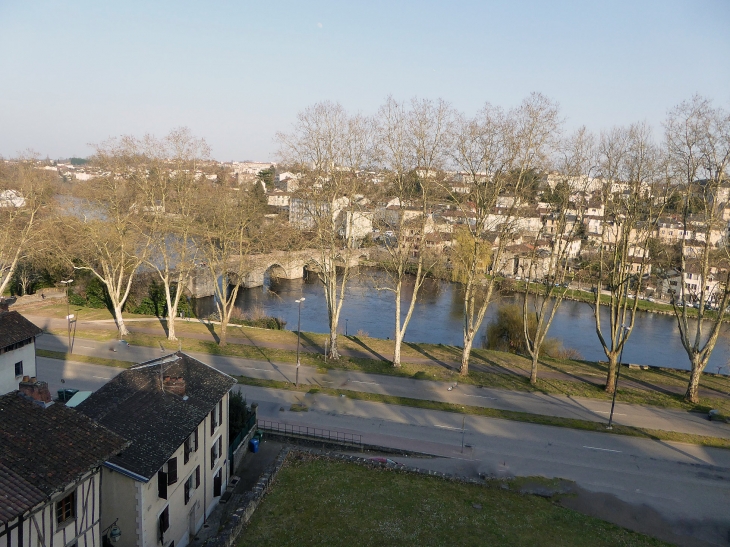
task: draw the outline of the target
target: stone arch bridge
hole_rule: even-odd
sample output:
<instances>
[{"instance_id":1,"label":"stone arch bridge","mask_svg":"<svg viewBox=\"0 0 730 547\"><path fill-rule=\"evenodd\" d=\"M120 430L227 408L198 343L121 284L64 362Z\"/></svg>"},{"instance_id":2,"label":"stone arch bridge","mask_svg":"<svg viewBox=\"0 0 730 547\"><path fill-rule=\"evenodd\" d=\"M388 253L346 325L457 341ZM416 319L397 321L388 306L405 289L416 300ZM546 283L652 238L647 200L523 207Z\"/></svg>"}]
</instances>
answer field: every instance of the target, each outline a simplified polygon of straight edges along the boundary
<instances>
[{"instance_id":1,"label":"stone arch bridge","mask_svg":"<svg viewBox=\"0 0 730 547\"><path fill-rule=\"evenodd\" d=\"M267 254L259 254L247 256L248 267L246 272L240 280L236 274L229 273L230 278L237 284L243 287L248 288L263 286L267 272L272 278L287 279L295 279L304 278L305 270L316 271L321 260L321 253L315 249L304 249L299 251L279 251ZM214 286L207 267L201 266L195 269L187 287L191 296L197 298L214 295ZM347 256L343 256L334 262L339 266L345 266L345 260L349 267L357 267L361 261L369 259L369 249L355 249L347 252Z\"/></svg>"}]
</instances>

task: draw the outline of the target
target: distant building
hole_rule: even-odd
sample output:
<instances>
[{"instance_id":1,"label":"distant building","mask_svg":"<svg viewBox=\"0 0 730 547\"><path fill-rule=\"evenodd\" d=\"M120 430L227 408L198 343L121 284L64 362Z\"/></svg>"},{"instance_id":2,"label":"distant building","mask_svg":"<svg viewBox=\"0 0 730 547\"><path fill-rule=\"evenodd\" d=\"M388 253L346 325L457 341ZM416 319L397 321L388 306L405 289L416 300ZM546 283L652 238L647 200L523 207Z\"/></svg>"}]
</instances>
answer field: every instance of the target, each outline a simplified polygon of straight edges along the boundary
<instances>
[{"instance_id":1,"label":"distant building","mask_svg":"<svg viewBox=\"0 0 730 547\"><path fill-rule=\"evenodd\" d=\"M0 544L16 547L56 546L102 546L102 535L100 497L101 493L101 464L124 449L127 443L124 439L63 404L53 403L46 384L33 379L22 383L21 390L0 396ZM134 528L128 528L122 533L134 536Z\"/></svg>"},{"instance_id":2,"label":"distant building","mask_svg":"<svg viewBox=\"0 0 730 547\"><path fill-rule=\"evenodd\" d=\"M8 190L0 191L0 208L11 208L9 207L17 208L24 207L26 203L26 199L22 195L21 193L16 190Z\"/></svg>"},{"instance_id":3,"label":"distant building","mask_svg":"<svg viewBox=\"0 0 730 547\"><path fill-rule=\"evenodd\" d=\"M228 406L229 392L237 380L181 352L136 365L115 377L78 406L78 410L131 442L130 446L107 461L102 471L102 527L109 527L114 521L125 532L118 543L120 547L135 547L186 545L202 526L205 519L215 508L228 482Z\"/></svg>"},{"instance_id":4,"label":"distant building","mask_svg":"<svg viewBox=\"0 0 730 547\"><path fill-rule=\"evenodd\" d=\"M0 311L0 395L16 390L24 376L36 377L36 365L35 338L43 333L41 329L15 311Z\"/></svg>"}]
</instances>

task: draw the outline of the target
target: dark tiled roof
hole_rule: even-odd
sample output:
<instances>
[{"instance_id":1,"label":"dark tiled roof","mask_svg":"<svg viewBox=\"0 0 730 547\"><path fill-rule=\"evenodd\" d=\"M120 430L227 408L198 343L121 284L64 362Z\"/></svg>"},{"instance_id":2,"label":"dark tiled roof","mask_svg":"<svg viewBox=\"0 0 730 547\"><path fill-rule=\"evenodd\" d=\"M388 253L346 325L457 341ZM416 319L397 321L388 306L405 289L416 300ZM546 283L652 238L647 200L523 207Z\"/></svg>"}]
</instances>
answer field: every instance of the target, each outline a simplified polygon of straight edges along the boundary
<instances>
[{"instance_id":1,"label":"dark tiled roof","mask_svg":"<svg viewBox=\"0 0 730 547\"><path fill-rule=\"evenodd\" d=\"M6 347L13 344L20 342L41 334L44 331L28 320L16 311L11 311L7 312L0 312L0 348Z\"/></svg>"},{"instance_id":2,"label":"dark tiled roof","mask_svg":"<svg viewBox=\"0 0 730 547\"><path fill-rule=\"evenodd\" d=\"M111 458L109 462L150 480L237 381L233 378L181 352L137 365L119 374L79 405L76 409L133 442L122 454ZM161 367L164 376L181 377L185 382L185 398L162 388L160 375Z\"/></svg>"},{"instance_id":3,"label":"dark tiled roof","mask_svg":"<svg viewBox=\"0 0 730 547\"><path fill-rule=\"evenodd\" d=\"M68 485L124 448L127 444L122 438L70 408L57 404L44 408L16 391L0 397L0 522L6 522L36 505L52 494L63 489Z\"/></svg>"}]
</instances>

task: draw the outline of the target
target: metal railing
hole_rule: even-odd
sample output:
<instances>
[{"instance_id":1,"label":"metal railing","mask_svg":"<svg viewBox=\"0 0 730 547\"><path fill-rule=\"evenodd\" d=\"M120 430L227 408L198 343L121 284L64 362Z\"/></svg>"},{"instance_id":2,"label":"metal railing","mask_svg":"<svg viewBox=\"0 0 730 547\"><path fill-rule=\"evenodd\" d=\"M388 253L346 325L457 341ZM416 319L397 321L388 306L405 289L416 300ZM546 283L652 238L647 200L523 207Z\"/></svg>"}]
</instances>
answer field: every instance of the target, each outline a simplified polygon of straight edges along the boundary
<instances>
[{"instance_id":1,"label":"metal railing","mask_svg":"<svg viewBox=\"0 0 730 547\"><path fill-rule=\"evenodd\" d=\"M350 444L362 448L362 435L311 427L294 425L265 420L258 420L258 429L287 435L291 435L310 439L323 440L334 442Z\"/></svg>"}]
</instances>

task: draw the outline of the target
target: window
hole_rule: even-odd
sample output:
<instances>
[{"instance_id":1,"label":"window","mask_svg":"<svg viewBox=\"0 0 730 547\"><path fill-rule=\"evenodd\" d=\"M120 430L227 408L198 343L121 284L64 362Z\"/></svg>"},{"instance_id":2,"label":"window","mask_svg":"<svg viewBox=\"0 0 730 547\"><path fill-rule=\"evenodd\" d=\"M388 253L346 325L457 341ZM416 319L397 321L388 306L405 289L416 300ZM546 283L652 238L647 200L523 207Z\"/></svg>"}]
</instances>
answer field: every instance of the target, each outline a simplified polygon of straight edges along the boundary
<instances>
[{"instance_id":1,"label":"window","mask_svg":"<svg viewBox=\"0 0 730 547\"><path fill-rule=\"evenodd\" d=\"M160 543L164 543L164 534L169 528L169 505L162 512L159 516L158 521L159 539Z\"/></svg>"},{"instance_id":2,"label":"window","mask_svg":"<svg viewBox=\"0 0 730 547\"><path fill-rule=\"evenodd\" d=\"M184 446L184 464L188 463L190 457L190 453L198 451L198 430L197 426L195 430L186 440Z\"/></svg>"},{"instance_id":3,"label":"window","mask_svg":"<svg viewBox=\"0 0 730 547\"><path fill-rule=\"evenodd\" d=\"M177 470L177 458L170 458L167 463L167 484L170 485L176 483L178 479Z\"/></svg>"},{"instance_id":4,"label":"window","mask_svg":"<svg viewBox=\"0 0 730 547\"><path fill-rule=\"evenodd\" d=\"M220 454L220 437L217 441L212 444L211 449L211 469L213 469L218 458L219 458Z\"/></svg>"},{"instance_id":5,"label":"window","mask_svg":"<svg viewBox=\"0 0 730 547\"><path fill-rule=\"evenodd\" d=\"M217 423L217 408L214 408L211 412L210 416L211 422L211 435L213 435L218 424Z\"/></svg>"},{"instance_id":6,"label":"window","mask_svg":"<svg viewBox=\"0 0 730 547\"><path fill-rule=\"evenodd\" d=\"M15 375L16 377L21 376L23 376L23 363L24 362L20 361L16 363L15 364Z\"/></svg>"},{"instance_id":7,"label":"window","mask_svg":"<svg viewBox=\"0 0 730 547\"><path fill-rule=\"evenodd\" d=\"M195 489L194 482L194 474L191 474L186 481L184 487L184 501L187 506L191 498L191 492Z\"/></svg>"},{"instance_id":8,"label":"window","mask_svg":"<svg viewBox=\"0 0 730 547\"><path fill-rule=\"evenodd\" d=\"M195 486L197 489L200 485L200 466L197 466L195 472Z\"/></svg>"},{"instance_id":9,"label":"window","mask_svg":"<svg viewBox=\"0 0 730 547\"><path fill-rule=\"evenodd\" d=\"M214 434L215 430L222 422L223 400L221 399L216 407L212 410L210 415L211 419L211 436Z\"/></svg>"},{"instance_id":10,"label":"window","mask_svg":"<svg viewBox=\"0 0 730 547\"><path fill-rule=\"evenodd\" d=\"M76 498L75 496L76 492L74 491L57 502L56 503L56 516L57 524L61 524L76 517Z\"/></svg>"},{"instance_id":11,"label":"window","mask_svg":"<svg viewBox=\"0 0 730 547\"><path fill-rule=\"evenodd\" d=\"M168 484L167 473L161 469L158 473L158 497L163 499L167 499L167 488Z\"/></svg>"}]
</instances>

